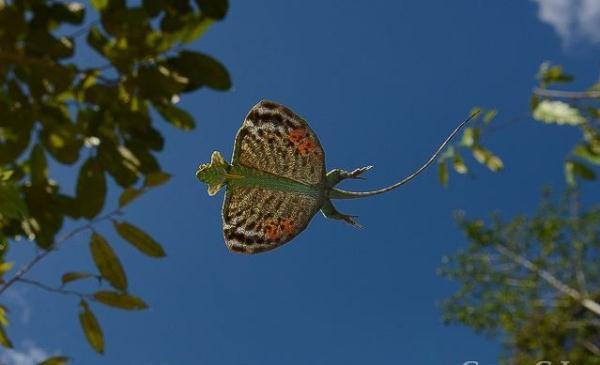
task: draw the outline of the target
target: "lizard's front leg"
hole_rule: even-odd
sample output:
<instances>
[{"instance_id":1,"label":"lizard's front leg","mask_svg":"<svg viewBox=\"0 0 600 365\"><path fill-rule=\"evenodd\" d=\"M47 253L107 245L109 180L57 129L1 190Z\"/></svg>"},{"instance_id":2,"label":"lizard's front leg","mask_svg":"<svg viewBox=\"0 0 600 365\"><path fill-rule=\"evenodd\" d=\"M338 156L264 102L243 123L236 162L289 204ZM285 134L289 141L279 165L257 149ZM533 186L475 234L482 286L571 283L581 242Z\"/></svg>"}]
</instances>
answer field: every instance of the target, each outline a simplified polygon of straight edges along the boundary
<instances>
[{"instance_id":1,"label":"lizard's front leg","mask_svg":"<svg viewBox=\"0 0 600 365\"><path fill-rule=\"evenodd\" d=\"M372 166L368 166L364 167L358 168L350 172L340 169L334 169L327 173L326 177L329 187L333 187L343 180L351 178L352 179L361 179L360 175L372 168Z\"/></svg>"}]
</instances>

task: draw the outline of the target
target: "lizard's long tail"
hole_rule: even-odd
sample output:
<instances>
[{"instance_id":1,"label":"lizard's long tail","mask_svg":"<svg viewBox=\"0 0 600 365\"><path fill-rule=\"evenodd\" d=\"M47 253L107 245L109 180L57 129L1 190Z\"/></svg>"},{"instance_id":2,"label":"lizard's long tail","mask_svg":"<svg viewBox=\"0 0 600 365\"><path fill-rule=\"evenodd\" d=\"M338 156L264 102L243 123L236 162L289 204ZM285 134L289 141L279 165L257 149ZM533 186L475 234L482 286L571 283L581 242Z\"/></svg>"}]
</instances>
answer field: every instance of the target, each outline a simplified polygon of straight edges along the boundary
<instances>
[{"instance_id":1,"label":"lizard's long tail","mask_svg":"<svg viewBox=\"0 0 600 365\"><path fill-rule=\"evenodd\" d=\"M385 193L395 189L407 183L416 177L431 165L442 151L466 123L467 123L477 115L479 114L479 111L475 111L466 119L457 126L443 142L429 159L420 167L415 171L397 183L381 189L371 191L361 192L347 191L335 188L331 190L329 197L333 199L353 199L366 197Z\"/></svg>"}]
</instances>

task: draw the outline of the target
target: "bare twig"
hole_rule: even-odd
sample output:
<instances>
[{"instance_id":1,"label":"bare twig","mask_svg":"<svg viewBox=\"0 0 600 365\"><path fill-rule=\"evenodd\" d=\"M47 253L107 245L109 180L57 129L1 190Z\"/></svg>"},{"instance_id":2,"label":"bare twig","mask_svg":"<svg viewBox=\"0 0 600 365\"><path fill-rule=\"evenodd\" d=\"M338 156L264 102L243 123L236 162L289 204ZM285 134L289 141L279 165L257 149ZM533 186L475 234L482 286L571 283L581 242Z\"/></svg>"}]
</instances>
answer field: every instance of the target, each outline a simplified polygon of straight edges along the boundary
<instances>
[{"instance_id":1,"label":"bare twig","mask_svg":"<svg viewBox=\"0 0 600 365\"><path fill-rule=\"evenodd\" d=\"M530 114L529 110L518 115L516 115L506 120L501 123L494 123L490 125L485 129L491 133L493 133L497 131L514 125L523 121L528 120L531 116L531 112Z\"/></svg>"},{"instance_id":2,"label":"bare twig","mask_svg":"<svg viewBox=\"0 0 600 365\"><path fill-rule=\"evenodd\" d=\"M45 284L38 281L33 280L21 277L16 281L37 287L47 291L64 295L69 295L78 297L81 299L95 300L93 295L79 292L62 288L51 287Z\"/></svg>"},{"instance_id":3,"label":"bare twig","mask_svg":"<svg viewBox=\"0 0 600 365\"><path fill-rule=\"evenodd\" d=\"M548 89L536 88L534 90L534 94L540 96L557 98L574 99L593 99L600 98L600 91L574 91L552 90Z\"/></svg>"},{"instance_id":4,"label":"bare twig","mask_svg":"<svg viewBox=\"0 0 600 365\"><path fill-rule=\"evenodd\" d=\"M57 240L52 248L38 252L33 258L33 259L24 265L17 271L13 277L0 286L0 295L15 283L18 281L39 262L52 252L56 250L59 244L66 241L84 231L93 229L94 224L104 221L109 220L116 215L121 214L121 210L117 209L103 216L96 218L81 226L76 228Z\"/></svg>"}]
</instances>

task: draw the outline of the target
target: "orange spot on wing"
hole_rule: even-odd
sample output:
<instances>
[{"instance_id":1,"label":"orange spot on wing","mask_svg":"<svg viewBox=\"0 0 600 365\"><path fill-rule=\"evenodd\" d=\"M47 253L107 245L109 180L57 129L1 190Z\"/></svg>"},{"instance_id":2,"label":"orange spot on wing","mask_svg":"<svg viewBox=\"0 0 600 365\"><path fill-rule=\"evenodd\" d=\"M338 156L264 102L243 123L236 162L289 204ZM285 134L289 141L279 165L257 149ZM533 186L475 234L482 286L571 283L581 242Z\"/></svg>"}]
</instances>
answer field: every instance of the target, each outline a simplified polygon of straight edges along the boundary
<instances>
[{"instance_id":1,"label":"orange spot on wing","mask_svg":"<svg viewBox=\"0 0 600 365\"><path fill-rule=\"evenodd\" d=\"M307 133L306 134L306 129L302 128L292 129L288 134L288 137L292 142L297 143L301 142L305 137Z\"/></svg>"},{"instance_id":2,"label":"orange spot on wing","mask_svg":"<svg viewBox=\"0 0 600 365\"><path fill-rule=\"evenodd\" d=\"M286 234L291 235L296 232L295 231L295 226L293 220L289 218L285 218L280 221L280 222L279 226L281 231L285 233Z\"/></svg>"},{"instance_id":3,"label":"orange spot on wing","mask_svg":"<svg viewBox=\"0 0 600 365\"><path fill-rule=\"evenodd\" d=\"M288 136L289 140L293 143L295 147L297 152L301 155L306 155L311 153L315 153L319 154L321 150L319 150L316 142L308 132L305 128L299 128L289 131Z\"/></svg>"},{"instance_id":4,"label":"orange spot on wing","mask_svg":"<svg viewBox=\"0 0 600 365\"><path fill-rule=\"evenodd\" d=\"M296 230L293 219L287 218L278 218L266 221L263 227L263 232L266 238L271 241L277 241L282 240L294 234Z\"/></svg>"},{"instance_id":5,"label":"orange spot on wing","mask_svg":"<svg viewBox=\"0 0 600 365\"><path fill-rule=\"evenodd\" d=\"M301 155L305 155L315 151L316 149L316 145L312 140L306 139L300 143L297 147L298 150Z\"/></svg>"}]
</instances>

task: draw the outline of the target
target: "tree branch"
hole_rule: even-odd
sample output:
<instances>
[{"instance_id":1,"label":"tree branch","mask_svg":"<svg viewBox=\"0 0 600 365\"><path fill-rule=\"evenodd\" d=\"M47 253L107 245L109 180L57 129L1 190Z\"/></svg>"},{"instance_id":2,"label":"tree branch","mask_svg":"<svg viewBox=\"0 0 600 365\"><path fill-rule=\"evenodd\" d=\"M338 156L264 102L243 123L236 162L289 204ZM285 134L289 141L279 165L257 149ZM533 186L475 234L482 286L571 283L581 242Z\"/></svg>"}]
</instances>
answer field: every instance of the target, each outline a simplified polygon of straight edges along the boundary
<instances>
[{"instance_id":1,"label":"tree branch","mask_svg":"<svg viewBox=\"0 0 600 365\"><path fill-rule=\"evenodd\" d=\"M600 98L600 91L572 91L554 90L538 88L534 88L534 94L540 96L559 98L572 99L593 99Z\"/></svg>"},{"instance_id":2,"label":"tree branch","mask_svg":"<svg viewBox=\"0 0 600 365\"><path fill-rule=\"evenodd\" d=\"M590 341L585 341L583 344L586 349L595 355L600 355L600 347Z\"/></svg>"},{"instance_id":3,"label":"tree branch","mask_svg":"<svg viewBox=\"0 0 600 365\"><path fill-rule=\"evenodd\" d=\"M5 282L0 288L0 295L15 283L18 281L39 262L52 252L54 252L59 244L68 240L80 233L84 231L93 229L94 224L104 221L109 220L113 217L122 213L120 209L116 209L106 215L96 218L81 226L76 228L59 239L57 240L52 248L37 253L31 261L21 267L12 278Z\"/></svg>"},{"instance_id":4,"label":"tree branch","mask_svg":"<svg viewBox=\"0 0 600 365\"><path fill-rule=\"evenodd\" d=\"M495 244L494 247L496 250L516 263L530 271L535 273L553 287L562 293L567 295L578 301L582 306L599 316L600 316L600 304L584 296L580 292L564 283L549 272L539 267L525 257L515 253L504 246L500 244Z\"/></svg>"}]
</instances>

